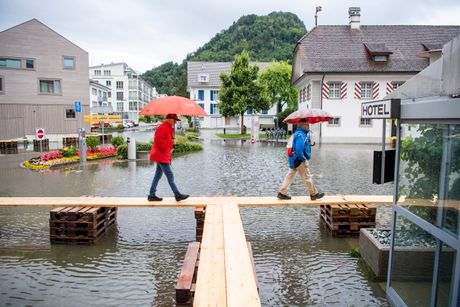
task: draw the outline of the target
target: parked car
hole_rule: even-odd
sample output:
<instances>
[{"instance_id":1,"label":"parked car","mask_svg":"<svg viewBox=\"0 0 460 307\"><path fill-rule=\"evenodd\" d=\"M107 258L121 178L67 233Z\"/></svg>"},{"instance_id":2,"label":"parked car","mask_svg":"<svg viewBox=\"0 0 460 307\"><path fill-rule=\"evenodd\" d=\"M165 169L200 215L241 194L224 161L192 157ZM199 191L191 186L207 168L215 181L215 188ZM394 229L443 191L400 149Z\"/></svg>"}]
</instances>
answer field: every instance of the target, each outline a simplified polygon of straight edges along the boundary
<instances>
[{"instance_id":1,"label":"parked car","mask_svg":"<svg viewBox=\"0 0 460 307\"><path fill-rule=\"evenodd\" d=\"M132 120L124 119L123 122L123 127L126 128L130 128L134 127L134 122Z\"/></svg>"}]
</instances>

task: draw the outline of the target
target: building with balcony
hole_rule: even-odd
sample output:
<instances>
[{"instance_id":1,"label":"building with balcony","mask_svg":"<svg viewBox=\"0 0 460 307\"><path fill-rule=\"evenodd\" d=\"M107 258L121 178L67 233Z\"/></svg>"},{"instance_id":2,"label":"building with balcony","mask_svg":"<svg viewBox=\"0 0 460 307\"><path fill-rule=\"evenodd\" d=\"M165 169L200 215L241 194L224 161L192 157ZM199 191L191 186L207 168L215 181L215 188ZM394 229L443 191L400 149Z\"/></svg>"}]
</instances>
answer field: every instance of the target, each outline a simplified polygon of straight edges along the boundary
<instances>
[{"instance_id":1,"label":"building with balcony","mask_svg":"<svg viewBox=\"0 0 460 307\"><path fill-rule=\"evenodd\" d=\"M113 113L112 103L108 101L108 96L112 89L93 80L90 80L90 84L89 88L90 94L90 114L104 114Z\"/></svg>"},{"instance_id":2,"label":"building with balcony","mask_svg":"<svg viewBox=\"0 0 460 307\"><path fill-rule=\"evenodd\" d=\"M299 109L310 108L320 108L331 113L335 117L328 123L313 126L313 130L321 141L327 143L377 143L381 142L382 128L381 121L360 118L360 102L383 98L430 64L440 58L442 45L460 34L460 26L390 25L360 25L360 8L352 7L349 11L349 25L317 26L299 40L294 51L292 83L299 91ZM394 134L395 127L387 126L386 135Z\"/></svg>"},{"instance_id":3,"label":"building with balcony","mask_svg":"<svg viewBox=\"0 0 460 307\"><path fill-rule=\"evenodd\" d=\"M221 72L230 73L232 64L231 62L195 62L191 61L187 63L187 89L190 94L190 98L199 104L206 112L210 116L199 118L199 124L201 128L225 129L233 129L238 130L240 126L240 116L230 117L224 118L219 111L219 91L221 82L219 77ZM276 106L274 106L270 109L257 114L249 110L245 113L243 125L251 128L251 122L254 118L258 122L261 128L271 128L275 126ZM262 62L257 64L261 71L272 64Z\"/></svg>"},{"instance_id":4,"label":"building with balcony","mask_svg":"<svg viewBox=\"0 0 460 307\"><path fill-rule=\"evenodd\" d=\"M107 94L107 99L108 105L112 105L113 113L121 115L123 119L129 119L137 123L139 122L139 111L152 100L156 98L158 94L155 88L151 86L144 80L131 68L125 62L119 63L103 64L89 67L89 71L91 79L96 82L109 88L110 90Z\"/></svg>"},{"instance_id":5,"label":"building with balcony","mask_svg":"<svg viewBox=\"0 0 460 307\"><path fill-rule=\"evenodd\" d=\"M36 19L32 19L26 22L0 32L0 139L10 139L34 136L37 128L43 128L47 136L62 134L76 134L81 127L90 128L83 121L83 114L89 114L88 73L88 53L84 50ZM82 113L75 113L75 101L81 102Z\"/></svg>"}]
</instances>

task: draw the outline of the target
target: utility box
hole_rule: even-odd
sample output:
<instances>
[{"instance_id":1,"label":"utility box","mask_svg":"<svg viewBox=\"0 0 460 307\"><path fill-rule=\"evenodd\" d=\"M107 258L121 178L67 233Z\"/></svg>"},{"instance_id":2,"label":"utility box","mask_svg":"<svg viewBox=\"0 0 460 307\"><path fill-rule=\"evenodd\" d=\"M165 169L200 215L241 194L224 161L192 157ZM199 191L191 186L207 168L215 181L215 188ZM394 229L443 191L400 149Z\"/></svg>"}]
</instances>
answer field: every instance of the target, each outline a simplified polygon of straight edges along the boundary
<instances>
[{"instance_id":1,"label":"utility box","mask_svg":"<svg viewBox=\"0 0 460 307\"><path fill-rule=\"evenodd\" d=\"M128 151L128 160L136 160L136 143L135 139L127 137Z\"/></svg>"}]
</instances>

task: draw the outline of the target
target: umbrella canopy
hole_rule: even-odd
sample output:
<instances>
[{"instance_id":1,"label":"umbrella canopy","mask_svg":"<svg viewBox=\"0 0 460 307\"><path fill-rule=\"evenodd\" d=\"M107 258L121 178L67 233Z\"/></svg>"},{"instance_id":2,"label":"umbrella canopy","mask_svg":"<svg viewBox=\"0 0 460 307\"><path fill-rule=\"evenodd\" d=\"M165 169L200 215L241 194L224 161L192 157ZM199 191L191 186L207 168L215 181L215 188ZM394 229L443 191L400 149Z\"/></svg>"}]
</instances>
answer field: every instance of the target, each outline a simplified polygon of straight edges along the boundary
<instances>
[{"instance_id":1,"label":"umbrella canopy","mask_svg":"<svg viewBox=\"0 0 460 307\"><path fill-rule=\"evenodd\" d=\"M190 99L184 97L176 96L165 96L153 100L140 111L140 115L160 115L175 114L189 116L207 116L207 114L197 103Z\"/></svg>"},{"instance_id":2,"label":"umbrella canopy","mask_svg":"<svg viewBox=\"0 0 460 307\"><path fill-rule=\"evenodd\" d=\"M323 110L319 109L307 109L303 110L299 110L292 113L283 120L284 123L298 124L298 123L301 119L305 119L307 120L309 124L314 124L320 122L329 121L333 118L331 114Z\"/></svg>"}]
</instances>

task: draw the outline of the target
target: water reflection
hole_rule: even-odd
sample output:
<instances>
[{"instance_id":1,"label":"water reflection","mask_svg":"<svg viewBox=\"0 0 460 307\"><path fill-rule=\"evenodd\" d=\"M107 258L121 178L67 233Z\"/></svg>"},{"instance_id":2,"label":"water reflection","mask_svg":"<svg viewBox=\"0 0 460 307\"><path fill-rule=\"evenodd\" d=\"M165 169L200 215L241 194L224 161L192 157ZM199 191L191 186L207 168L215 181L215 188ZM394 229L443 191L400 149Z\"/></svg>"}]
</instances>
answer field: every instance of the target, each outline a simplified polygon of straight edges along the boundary
<instances>
[{"instance_id":1,"label":"water reflection","mask_svg":"<svg viewBox=\"0 0 460 307\"><path fill-rule=\"evenodd\" d=\"M32 209L28 208L5 209L0 208L0 305L93 306L99 305L170 306L174 304L174 286L188 242L194 241L195 223L192 208L119 208L116 226L94 246L49 245L49 208ZM283 207L241 208L241 214L248 240L252 242L262 302L264 306L303 306L350 305L387 306L385 296L378 284L371 282L359 271L357 261L348 255L349 250L358 245L357 238L334 238L319 224L319 208ZM287 169L284 145L215 140L205 140L203 152L174 157L173 165L177 185L185 192L195 196L208 195L276 195ZM131 162L109 159L98 162L89 162L86 166L74 165L43 173L16 167L27 155L0 156L0 196L73 196L88 195L111 196L146 196L156 167L147 160ZM375 186L371 184L371 148L363 146L329 146L314 149L311 165L315 182L325 193L391 194L391 185ZM305 189L298 179L291 188L292 195L306 195ZM379 223L389 223L391 209L378 210ZM159 191L160 196L173 196L165 180L160 182ZM142 141L152 137L152 131L131 136Z\"/></svg>"}]
</instances>

